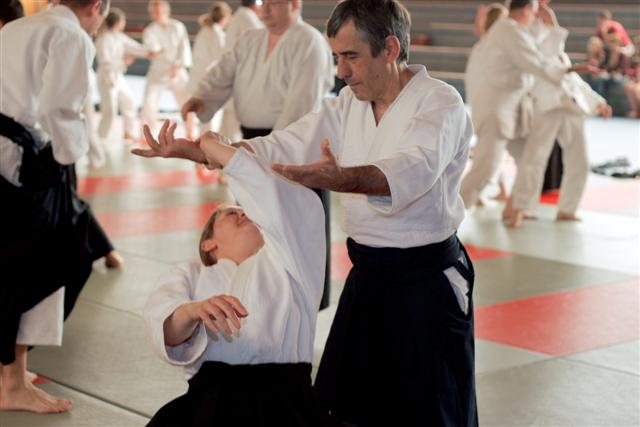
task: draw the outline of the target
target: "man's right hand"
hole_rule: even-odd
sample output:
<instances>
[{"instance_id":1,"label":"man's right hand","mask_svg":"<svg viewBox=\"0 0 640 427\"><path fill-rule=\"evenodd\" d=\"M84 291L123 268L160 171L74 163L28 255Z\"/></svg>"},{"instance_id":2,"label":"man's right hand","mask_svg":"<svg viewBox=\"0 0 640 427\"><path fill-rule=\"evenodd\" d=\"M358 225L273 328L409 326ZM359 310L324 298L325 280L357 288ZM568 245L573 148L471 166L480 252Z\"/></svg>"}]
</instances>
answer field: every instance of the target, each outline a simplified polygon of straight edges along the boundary
<instances>
[{"instance_id":1,"label":"man's right hand","mask_svg":"<svg viewBox=\"0 0 640 427\"><path fill-rule=\"evenodd\" d=\"M165 120L158 135L158 141L154 138L148 125L144 125L143 130L144 136L149 148L147 149L133 149L130 153L143 157L151 158L155 157L172 158L180 158L193 161L199 163L206 163L207 159L200 147L200 140L191 140L184 138L175 138L176 123L172 124L167 120Z\"/></svg>"},{"instance_id":2,"label":"man's right hand","mask_svg":"<svg viewBox=\"0 0 640 427\"><path fill-rule=\"evenodd\" d=\"M200 99L195 97L191 97L188 101L187 100L181 109L181 115L183 120L186 121L187 119L187 114L191 112L200 113L204 111L205 105L204 101Z\"/></svg>"},{"instance_id":3,"label":"man's right hand","mask_svg":"<svg viewBox=\"0 0 640 427\"><path fill-rule=\"evenodd\" d=\"M236 297L227 295L220 295L203 300L195 302L191 305L191 315L193 320L201 320L208 329L215 333L220 332L228 336L232 336L232 330L229 321L237 331L241 328L240 318L247 317L249 312L246 309Z\"/></svg>"}]
</instances>

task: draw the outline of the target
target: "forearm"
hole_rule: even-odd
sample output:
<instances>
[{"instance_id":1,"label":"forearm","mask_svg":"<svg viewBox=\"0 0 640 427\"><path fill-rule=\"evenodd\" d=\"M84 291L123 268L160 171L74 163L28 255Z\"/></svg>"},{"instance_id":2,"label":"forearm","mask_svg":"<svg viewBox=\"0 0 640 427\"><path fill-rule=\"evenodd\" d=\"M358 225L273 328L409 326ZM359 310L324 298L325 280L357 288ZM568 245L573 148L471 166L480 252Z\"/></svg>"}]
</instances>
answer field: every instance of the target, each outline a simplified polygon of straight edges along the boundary
<instances>
[{"instance_id":1,"label":"forearm","mask_svg":"<svg viewBox=\"0 0 640 427\"><path fill-rule=\"evenodd\" d=\"M209 139L203 139L201 142L201 149L204 154L208 164L211 165L218 165L225 167L229 162L237 150L235 147L228 145Z\"/></svg>"},{"instance_id":2,"label":"forearm","mask_svg":"<svg viewBox=\"0 0 640 427\"><path fill-rule=\"evenodd\" d=\"M330 190L339 192L354 193L369 195L376 195L381 196L390 195L390 188L385 174L376 166L368 165L367 166L345 167L340 168L340 179L336 180L336 184L334 188L327 188Z\"/></svg>"},{"instance_id":3,"label":"forearm","mask_svg":"<svg viewBox=\"0 0 640 427\"><path fill-rule=\"evenodd\" d=\"M250 144L243 140L244 141L240 141L232 143L231 146L237 148L237 149L242 148L252 153L254 153L254 151Z\"/></svg>"},{"instance_id":4,"label":"forearm","mask_svg":"<svg viewBox=\"0 0 640 427\"><path fill-rule=\"evenodd\" d=\"M193 303L185 303L176 309L171 316L166 319L163 325L165 344L169 346L175 346L184 342L192 336L196 329L199 323L199 319L192 314L196 310L193 310Z\"/></svg>"}]
</instances>

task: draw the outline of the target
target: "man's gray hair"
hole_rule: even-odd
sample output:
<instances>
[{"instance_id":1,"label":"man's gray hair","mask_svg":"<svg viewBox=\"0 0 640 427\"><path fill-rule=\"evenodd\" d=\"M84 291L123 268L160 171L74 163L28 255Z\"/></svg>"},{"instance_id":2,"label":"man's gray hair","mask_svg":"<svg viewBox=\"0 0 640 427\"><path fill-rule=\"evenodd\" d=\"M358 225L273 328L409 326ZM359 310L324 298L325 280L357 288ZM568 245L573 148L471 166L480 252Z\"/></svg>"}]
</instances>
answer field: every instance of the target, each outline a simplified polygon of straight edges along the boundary
<instances>
[{"instance_id":1,"label":"man's gray hair","mask_svg":"<svg viewBox=\"0 0 640 427\"><path fill-rule=\"evenodd\" d=\"M363 36L363 40L369 44L372 55L375 57L385 48L387 36L396 36L400 43L400 52L397 63L408 61L409 51L411 21L409 11L396 0L345 0L335 7L327 23L327 28L326 32L328 37L334 38L342 26L351 21Z\"/></svg>"},{"instance_id":2,"label":"man's gray hair","mask_svg":"<svg viewBox=\"0 0 640 427\"><path fill-rule=\"evenodd\" d=\"M94 4L98 0L60 0L60 4L64 5L72 9L81 9L90 5ZM100 11L100 15L105 16L109 9L110 4L110 0L102 0Z\"/></svg>"}]
</instances>

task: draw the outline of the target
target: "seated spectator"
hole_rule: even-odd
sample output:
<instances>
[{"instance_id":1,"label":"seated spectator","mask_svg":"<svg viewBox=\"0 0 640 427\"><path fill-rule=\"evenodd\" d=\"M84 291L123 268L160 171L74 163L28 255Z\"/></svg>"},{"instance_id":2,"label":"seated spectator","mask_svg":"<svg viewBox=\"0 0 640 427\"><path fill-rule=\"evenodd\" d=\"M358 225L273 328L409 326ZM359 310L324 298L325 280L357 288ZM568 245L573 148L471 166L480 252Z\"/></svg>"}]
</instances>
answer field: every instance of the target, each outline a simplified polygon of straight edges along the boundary
<instances>
[{"instance_id":1,"label":"seated spectator","mask_svg":"<svg viewBox=\"0 0 640 427\"><path fill-rule=\"evenodd\" d=\"M637 37L636 42L636 54L631 58L629 67L626 74L625 90L630 106L630 110L627 116L632 118L636 118L640 117L640 41L640 37Z\"/></svg>"},{"instance_id":2,"label":"seated spectator","mask_svg":"<svg viewBox=\"0 0 640 427\"><path fill-rule=\"evenodd\" d=\"M596 36L606 42L606 35L612 32L620 33L622 52L629 57L635 53L635 48L632 41L623 25L619 22L612 19L612 13L608 10L603 10L597 15Z\"/></svg>"},{"instance_id":3,"label":"seated spectator","mask_svg":"<svg viewBox=\"0 0 640 427\"><path fill-rule=\"evenodd\" d=\"M590 79L589 83L596 92L606 99L609 99L608 96L612 87L617 84L624 84L630 58L623 53L622 44L622 35L611 27L605 37L604 43L605 45L603 61L598 66L600 72Z\"/></svg>"}]
</instances>

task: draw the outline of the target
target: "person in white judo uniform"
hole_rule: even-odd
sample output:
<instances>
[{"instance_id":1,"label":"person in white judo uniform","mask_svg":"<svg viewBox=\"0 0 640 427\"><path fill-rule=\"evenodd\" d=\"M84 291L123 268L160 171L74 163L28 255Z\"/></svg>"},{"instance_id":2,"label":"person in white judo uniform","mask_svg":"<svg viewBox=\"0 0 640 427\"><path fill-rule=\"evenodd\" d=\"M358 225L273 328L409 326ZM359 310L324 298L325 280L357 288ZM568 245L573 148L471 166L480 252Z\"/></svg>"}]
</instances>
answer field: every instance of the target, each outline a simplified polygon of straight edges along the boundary
<instances>
[{"instance_id":1,"label":"person in white judo uniform","mask_svg":"<svg viewBox=\"0 0 640 427\"><path fill-rule=\"evenodd\" d=\"M29 346L61 345L63 319L71 310L79 293L90 274L93 261L114 251L87 205L77 197L73 164L88 152L87 128L82 113L89 87L88 77L94 54L93 44L88 34L95 34L108 10L109 0L62 0L59 5L34 15L11 22L3 27L0 49L8 54L0 64L0 91L2 98L0 105L0 197L11 208L0 211L3 238L0 242L0 257L5 278L0 285L0 410L20 410L41 413L65 412L73 406L70 401L52 396L31 384L33 377L27 373L27 350ZM47 255L38 260L38 268L33 268L34 249Z\"/></svg>"},{"instance_id":2,"label":"person in white judo uniform","mask_svg":"<svg viewBox=\"0 0 640 427\"><path fill-rule=\"evenodd\" d=\"M610 118L612 111L606 100L595 91L576 73L567 73L557 85L546 79L536 77L532 91L534 114L531 131L527 138L518 166L518 170L510 201L505 208L503 217L508 218L508 226L514 228L521 225L527 211L534 211L543 186L545 170L556 139L562 149L563 175L560 187L560 195L556 219L560 221L567 220L574 221L579 219L576 213L585 188L590 168L587 153L585 126L586 117L599 114ZM559 26L554 13L549 9L549 26L543 27L538 36L541 40L540 49L547 58L553 58L563 66L568 67L572 64L564 49L564 38L547 37L543 30Z\"/></svg>"},{"instance_id":3,"label":"person in white judo uniform","mask_svg":"<svg viewBox=\"0 0 640 427\"><path fill-rule=\"evenodd\" d=\"M124 120L124 139L134 139L137 120L137 107L124 77L127 68L135 58L155 58L157 52L152 51L125 34L124 30L126 26L126 15L121 9L112 8L106 18L102 28L96 40L97 76L98 88L100 96L100 111L102 115L98 127L98 135L103 141L109 140L115 119L119 108Z\"/></svg>"},{"instance_id":4,"label":"person in white judo uniform","mask_svg":"<svg viewBox=\"0 0 640 427\"><path fill-rule=\"evenodd\" d=\"M190 71L188 89L190 94L193 94L200 80L205 76L207 71L210 67L215 66L222 56L226 47L226 40L225 29L229 21L231 14L231 9L226 2L213 2L207 14L200 16L199 21L201 27L195 39L193 47L193 65ZM208 122L201 123L200 128L200 134L213 129L219 133L223 115L223 110L219 110L214 116L212 120Z\"/></svg>"},{"instance_id":5,"label":"person in white judo uniform","mask_svg":"<svg viewBox=\"0 0 640 427\"><path fill-rule=\"evenodd\" d=\"M187 69L191 66L192 58L188 32L184 24L174 19L170 18L171 12L170 4L164 0L150 0L149 5L149 13L153 21L143 30L143 44L151 51L160 52L151 62L147 75L147 79L142 110L142 121L153 128L157 123L157 114L160 96L164 90L169 89L173 94L178 105L182 105L189 97L187 86L189 79ZM190 119L186 124L186 133L191 136L193 130L193 123Z\"/></svg>"},{"instance_id":6,"label":"person in white judo uniform","mask_svg":"<svg viewBox=\"0 0 640 427\"><path fill-rule=\"evenodd\" d=\"M475 204L480 193L499 169L508 143L516 138L518 134L530 119L531 109L524 106L523 100L532 87L534 76L546 79L558 85L565 74L571 71L581 71L591 69L587 64L572 66L565 65L545 56L540 50L537 40L529 29L539 12L546 17L547 7L539 8L538 0L514 0L510 2L508 17L499 20L494 24L485 37L486 51L480 76L484 84L479 86L475 96L485 101L473 110L473 118L477 141L474 151L474 159L470 170L461 183L461 193L465 206L469 208ZM565 39L567 34L566 30L558 26L550 27L547 37Z\"/></svg>"},{"instance_id":7,"label":"person in white judo uniform","mask_svg":"<svg viewBox=\"0 0 640 427\"><path fill-rule=\"evenodd\" d=\"M171 364L183 366L189 383L189 392L160 408L148 426L205 425L234 425L325 426L338 425L316 404L311 385L311 366L316 319L323 288L325 243L324 234L324 215L320 201L312 191L276 175L268 164L250 152L220 143L214 133L206 133L197 141L173 138L176 126L165 122L156 142L146 126L145 131L150 150L135 149L134 153L149 157L170 157L187 158L212 168L223 167L231 190L240 206L223 206L215 210L204 227L199 245L201 262L183 266L162 278L158 286L151 294L144 311L144 319L155 352Z\"/></svg>"}]
</instances>

